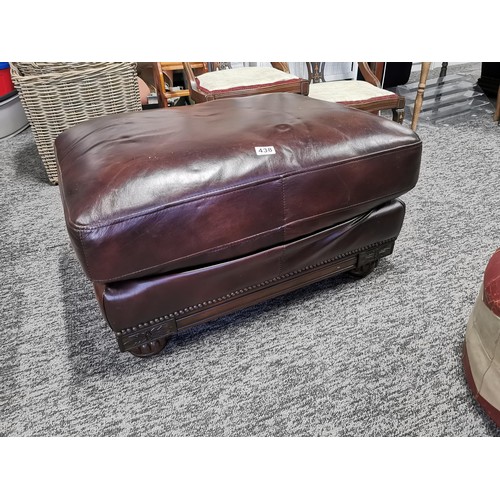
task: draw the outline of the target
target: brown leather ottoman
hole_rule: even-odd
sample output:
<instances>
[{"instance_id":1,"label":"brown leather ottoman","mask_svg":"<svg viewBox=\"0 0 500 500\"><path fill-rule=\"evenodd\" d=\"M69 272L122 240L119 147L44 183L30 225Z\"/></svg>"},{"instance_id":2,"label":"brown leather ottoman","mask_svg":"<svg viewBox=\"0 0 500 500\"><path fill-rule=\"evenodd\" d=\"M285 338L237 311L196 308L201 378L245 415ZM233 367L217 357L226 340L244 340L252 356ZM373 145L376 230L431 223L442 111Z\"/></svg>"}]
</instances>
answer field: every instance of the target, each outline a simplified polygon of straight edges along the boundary
<instances>
[{"instance_id":1,"label":"brown leather ottoman","mask_svg":"<svg viewBox=\"0 0 500 500\"><path fill-rule=\"evenodd\" d=\"M294 94L279 93L214 101L197 105L116 115L91 120L63 132L55 142L61 193L68 232L83 269L93 283L102 312L115 333L120 349L142 357L162 350L170 334L347 270L360 277L373 269L380 258L390 254L402 226L405 210L403 203L395 198L413 188L418 178L422 145L417 135L406 127L372 114Z\"/></svg>"},{"instance_id":2,"label":"brown leather ottoman","mask_svg":"<svg viewBox=\"0 0 500 500\"><path fill-rule=\"evenodd\" d=\"M475 304L469 318L463 351L463 362L466 379L474 397L492 420L500 427L500 248L491 257L484 272L483 281Z\"/></svg>"}]
</instances>

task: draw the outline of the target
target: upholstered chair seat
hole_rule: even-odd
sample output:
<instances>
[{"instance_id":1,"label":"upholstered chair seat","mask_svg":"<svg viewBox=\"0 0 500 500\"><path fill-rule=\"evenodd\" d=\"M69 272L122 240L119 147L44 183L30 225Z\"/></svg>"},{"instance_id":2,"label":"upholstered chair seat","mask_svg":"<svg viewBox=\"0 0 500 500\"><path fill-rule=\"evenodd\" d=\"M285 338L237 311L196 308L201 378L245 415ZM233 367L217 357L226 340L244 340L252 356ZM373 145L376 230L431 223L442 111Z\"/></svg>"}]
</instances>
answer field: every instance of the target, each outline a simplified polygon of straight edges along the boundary
<instances>
[{"instance_id":1,"label":"upholstered chair seat","mask_svg":"<svg viewBox=\"0 0 500 500\"><path fill-rule=\"evenodd\" d=\"M272 67L260 67L256 66L222 69L202 73L195 76L191 63L185 61L183 64L191 99L196 103L231 97L240 97L265 93L287 92L307 95L309 90L309 80L290 74L287 63L271 63ZM212 68L218 63L211 63Z\"/></svg>"},{"instance_id":2,"label":"upholstered chair seat","mask_svg":"<svg viewBox=\"0 0 500 500\"><path fill-rule=\"evenodd\" d=\"M196 77L197 84L200 90L211 93L221 93L247 89L258 89L270 85L280 83L290 83L299 82L300 78L271 67L242 67L229 70L223 70L208 72Z\"/></svg>"},{"instance_id":3,"label":"upholstered chair seat","mask_svg":"<svg viewBox=\"0 0 500 500\"><path fill-rule=\"evenodd\" d=\"M323 82L311 85L309 91L309 97L331 102L335 102L345 104L368 102L375 102L379 103L383 100L387 100L390 103L399 98L392 92L375 86L365 81L359 80L352 80L342 81L335 81Z\"/></svg>"},{"instance_id":4,"label":"upholstered chair seat","mask_svg":"<svg viewBox=\"0 0 500 500\"><path fill-rule=\"evenodd\" d=\"M404 97L383 88L380 82L367 62L358 62L358 69L364 79L338 80L329 81L324 76L325 62L306 62L308 77L310 84L309 97L324 101L336 103L378 114L383 110L392 110L393 120L403 124L404 117L405 101Z\"/></svg>"}]
</instances>

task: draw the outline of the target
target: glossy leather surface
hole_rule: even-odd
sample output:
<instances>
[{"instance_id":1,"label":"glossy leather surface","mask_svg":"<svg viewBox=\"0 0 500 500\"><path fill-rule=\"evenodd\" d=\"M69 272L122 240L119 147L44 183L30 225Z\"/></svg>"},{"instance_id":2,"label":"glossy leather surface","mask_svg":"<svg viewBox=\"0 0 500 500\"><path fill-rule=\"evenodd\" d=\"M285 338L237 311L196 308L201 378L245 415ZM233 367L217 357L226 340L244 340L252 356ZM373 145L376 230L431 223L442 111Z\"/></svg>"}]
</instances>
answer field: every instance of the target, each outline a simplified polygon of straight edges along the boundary
<instances>
[{"instance_id":1,"label":"glossy leather surface","mask_svg":"<svg viewBox=\"0 0 500 500\"><path fill-rule=\"evenodd\" d=\"M356 217L410 190L418 180L422 144L417 135L406 127L368 113L294 94L265 94L256 96L221 100L189 106L108 116L88 121L66 131L57 138L55 147L59 168L60 189L69 233L83 268L92 281L113 282L214 264L271 248ZM273 146L277 154L257 156L255 148Z\"/></svg>"}]
</instances>

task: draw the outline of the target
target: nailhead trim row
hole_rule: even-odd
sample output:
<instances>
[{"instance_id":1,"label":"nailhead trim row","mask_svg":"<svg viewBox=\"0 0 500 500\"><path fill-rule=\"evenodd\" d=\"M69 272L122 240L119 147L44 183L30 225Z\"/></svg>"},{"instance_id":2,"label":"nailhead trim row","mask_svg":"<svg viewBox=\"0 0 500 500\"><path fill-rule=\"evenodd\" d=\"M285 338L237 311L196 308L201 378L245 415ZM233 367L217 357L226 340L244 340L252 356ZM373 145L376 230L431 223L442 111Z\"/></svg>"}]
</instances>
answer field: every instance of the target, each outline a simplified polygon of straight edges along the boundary
<instances>
[{"instance_id":1,"label":"nailhead trim row","mask_svg":"<svg viewBox=\"0 0 500 500\"><path fill-rule=\"evenodd\" d=\"M176 318L190 312L201 309L208 306L225 301L236 296L268 285L313 269L335 261L370 249L396 240L393 238L360 248L354 251L344 253L330 259L325 260L313 265L307 266L298 270L290 272L248 287L243 288L214 299L209 300L195 305L189 306L181 310L170 313L168 315L159 317L133 327L124 329L119 332L120 334L131 333L150 326L167 320Z\"/></svg>"}]
</instances>

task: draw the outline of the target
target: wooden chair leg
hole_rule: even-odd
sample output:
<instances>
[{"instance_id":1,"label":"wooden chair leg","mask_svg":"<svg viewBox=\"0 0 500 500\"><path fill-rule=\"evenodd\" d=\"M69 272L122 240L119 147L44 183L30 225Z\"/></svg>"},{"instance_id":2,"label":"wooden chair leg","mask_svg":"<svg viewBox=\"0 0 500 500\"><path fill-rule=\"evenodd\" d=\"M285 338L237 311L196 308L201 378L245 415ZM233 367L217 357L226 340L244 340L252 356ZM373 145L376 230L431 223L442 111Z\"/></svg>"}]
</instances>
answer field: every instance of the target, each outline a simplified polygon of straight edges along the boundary
<instances>
[{"instance_id":1,"label":"wooden chair leg","mask_svg":"<svg viewBox=\"0 0 500 500\"><path fill-rule=\"evenodd\" d=\"M402 124L404 120L405 114L405 109L403 108L394 108L393 110L392 108L393 121L398 122L396 123Z\"/></svg>"},{"instance_id":2,"label":"wooden chair leg","mask_svg":"<svg viewBox=\"0 0 500 500\"><path fill-rule=\"evenodd\" d=\"M416 130L419 116L422 107L423 101L423 97L428 75L430 67L431 62L422 62L420 78L415 101L411 127L414 132Z\"/></svg>"}]
</instances>

